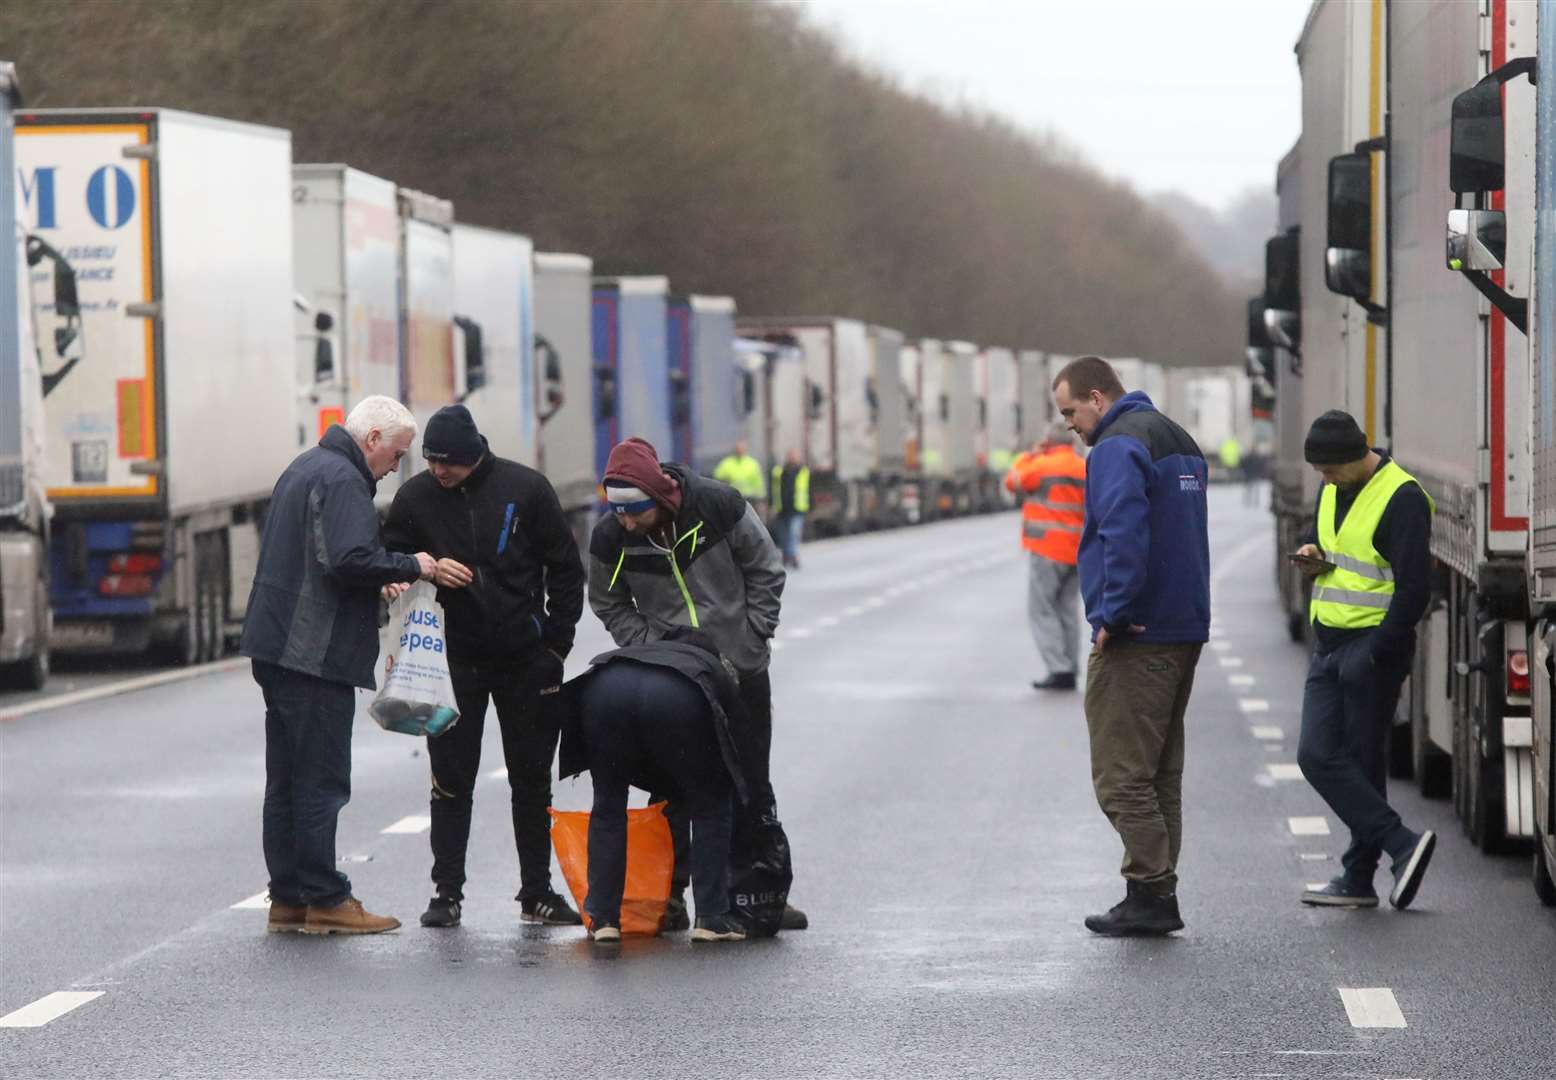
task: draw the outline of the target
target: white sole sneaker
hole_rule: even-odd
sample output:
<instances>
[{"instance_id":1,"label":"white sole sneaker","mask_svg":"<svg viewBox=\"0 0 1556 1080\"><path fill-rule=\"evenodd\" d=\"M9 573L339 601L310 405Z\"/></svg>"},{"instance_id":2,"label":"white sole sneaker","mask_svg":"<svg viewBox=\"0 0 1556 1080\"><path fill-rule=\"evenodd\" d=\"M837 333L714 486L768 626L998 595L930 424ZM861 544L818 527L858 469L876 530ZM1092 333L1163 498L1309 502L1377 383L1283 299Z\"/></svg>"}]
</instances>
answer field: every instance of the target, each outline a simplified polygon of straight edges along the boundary
<instances>
[{"instance_id":1,"label":"white sole sneaker","mask_svg":"<svg viewBox=\"0 0 1556 1080\"><path fill-rule=\"evenodd\" d=\"M729 942L746 940L746 934L739 931L729 931L723 932L702 928L698 928L691 931L690 940L695 943Z\"/></svg>"},{"instance_id":2,"label":"white sole sneaker","mask_svg":"<svg viewBox=\"0 0 1556 1080\"><path fill-rule=\"evenodd\" d=\"M1436 836L1432 830L1426 830L1422 834L1410 856L1407 864L1390 894L1390 903L1397 909L1405 909L1412 903L1431 858L1435 848Z\"/></svg>"},{"instance_id":3,"label":"white sole sneaker","mask_svg":"<svg viewBox=\"0 0 1556 1080\"><path fill-rule=\"evenodd\" d=\"M618 928L611 926L603 926L591 932L591 940L596 943L605 944L615 944L621 942L621 933Z\"/></svg>"}]
</instances>

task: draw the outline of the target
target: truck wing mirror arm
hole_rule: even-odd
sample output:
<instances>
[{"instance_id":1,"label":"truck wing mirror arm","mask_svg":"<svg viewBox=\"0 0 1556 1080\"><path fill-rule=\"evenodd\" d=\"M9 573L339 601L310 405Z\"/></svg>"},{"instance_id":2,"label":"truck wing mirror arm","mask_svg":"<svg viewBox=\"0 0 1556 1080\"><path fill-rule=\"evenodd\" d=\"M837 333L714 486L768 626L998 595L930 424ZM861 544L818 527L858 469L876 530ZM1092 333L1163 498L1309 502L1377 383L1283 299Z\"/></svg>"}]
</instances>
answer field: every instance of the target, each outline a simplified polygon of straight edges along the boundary
<instances>
[{"instance_id":1,"label":"truck wing mirror arm","mask_svg":"<svg viewBox=\"0 0 1556 1080\"><path fill-rule=\"evenodd\" d=\"M1492 281L1484 271L1464 269L1459 272L1470 281L1503 316L1521 333L1528 335L1527 325L1528 301L1522 298L1515 297Z\"/></svg>"}]
</instances>

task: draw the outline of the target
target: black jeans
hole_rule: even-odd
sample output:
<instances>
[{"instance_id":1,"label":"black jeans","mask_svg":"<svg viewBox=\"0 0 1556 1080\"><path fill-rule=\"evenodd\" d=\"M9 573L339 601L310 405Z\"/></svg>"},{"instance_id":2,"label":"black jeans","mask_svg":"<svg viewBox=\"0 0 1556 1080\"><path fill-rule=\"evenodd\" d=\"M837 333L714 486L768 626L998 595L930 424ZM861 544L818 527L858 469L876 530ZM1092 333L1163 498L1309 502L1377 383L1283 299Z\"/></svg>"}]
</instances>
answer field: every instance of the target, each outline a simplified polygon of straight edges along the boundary
<instances>
[{"instance_id":1,"label":"black jeans","mask_svg":"<svg viewBox=\"0 0 1556 1080\"><path fill-rule=\"evenodd\" d=\"M1415 838L1386 800L1387 745L1396 705L1408 666L1374 664L1370 633L1312 659L1305 687L1297 761L1306 779L1351 831L1351 843L1341 859L1347 878L1369 883L1383 850L1395 858L1408 851Z\"/></svg>"},{"instance_id":2,"label":"black jeans","mask_svg":"<svg viewBox=\"0 0 1556 1080\"><path fill-rule=\"evenodd\" d=\"M520 899L533 899L551 893L549 817L551 798L551 772L560 730L559 695L540 693L560 683L561 664L548 654L526 663L450 661L450 671L460 718L453 728L427 741L432 776L430 841L433 855L432 880L441 894L462 900L475 785L478 781L484 726L489 703L496 705L511 796L511 813L521 881Z\"/></svg>"},{"instance_id":3,"label":"black jeans","mask_svg":"<svg viewBox=\"0 0 1556 1080\"><path fill-rule=\"evenodd\" d=\"M740 677L740 696L746 715L735 719L737 745L742 773L747 785L749 805L736 808L733 844L735 851L744 851L746 838L743 823L769 813L776 815L775 797L770 780L770 755L772 735L771 685L768 671ZM668 800L666 813L675 847L675 869L672 884L673 895L683 895L691 876L690 839L686 808L665 792L650 795L652 801Z\"/></svg>"},{"instance_id":4,"label":"black jeans","mask_svg":"<svg viewBox=\"0 0 1556 1080\"><path fill-rule=\"evenodd\" d=\"M263 845L269 876L269 893L275 903L334 907L352 895L350 880L336 869L336 835L338 814L350 799L351 741L355 704L354 688L254 659L251 670L262 691L266 708L266 786L263 807Z\"/></svg>"},{"instance_id":5,"label":"black jeans","mask_svg":"<svg viewBox=\"0 0 1556 1080\"><path fill-rule=\"evenodd\" d=\"M590 821L587 910L596 923L619 923L626 868L626 809L629 784L651 776L676 792L690 849L687 861L699 919L724 914L728 909L728 882L733 786L713 728L712 712L697 684L670 669L616 660L592 675L581 700L580 717L595 799Z\"/></svg>"}]
</instances>

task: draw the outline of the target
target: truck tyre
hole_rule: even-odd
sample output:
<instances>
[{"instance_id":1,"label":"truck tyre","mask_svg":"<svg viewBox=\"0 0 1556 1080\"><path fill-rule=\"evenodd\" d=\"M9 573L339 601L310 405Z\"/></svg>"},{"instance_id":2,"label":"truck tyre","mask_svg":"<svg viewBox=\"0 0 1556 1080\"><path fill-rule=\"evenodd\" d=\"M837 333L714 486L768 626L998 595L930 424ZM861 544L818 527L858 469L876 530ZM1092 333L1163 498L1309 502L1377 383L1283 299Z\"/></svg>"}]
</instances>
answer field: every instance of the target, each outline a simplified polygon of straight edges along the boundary
<instances>
[{"instance_id":1,"label":"truck tyre","mask_svg":"<svg viewBox=\"0 0 1556 1080\"><path fill-rule=\"evenodd\" d=\"M1453 781L1452 760L1431 744L1427 735L1426 718L1424 714L1413 716L1410 728L1410 739L1412 754L1412 772L1421 794L1428 798L1447 798L1453 793Z\"/></svg>"},{"instance_id":2,"label":"truck tyre","mask_svg":"<svg viewBox=\"0 0 1556 1080\"><path fill-rule=\"evenodd\" d=\"M198 622L200 637L200 662L207 662L222 658L226 651L225 627L227 616L227 559L223 533L213 532L201 538L204 547L197 599Z\"/></svg>"},{"instance_id":3,"label":"truck tyre","mask_svg":"<svg viewBox=\"0 0 1556 1080\"><path fill-rule=\"evenodd\" d=\"M1548 839L1537 834L1533 857L1533 882L1535 891L1542 904L1548 907L1556 906L1556 874L1546 854Z\"/></svg>"},{"instance_id":4,"label":"truck tyre","mask_svg":"<svg viewBox=\"0 0 1556 1080\"><path fill-rule=\"evenodd\" d=\"M1473 843L1489 855L1506 850L1505 810L1500 746L1494 747L1495 761L1489 760L1484 748L1485 739L1480 731L1472 730L1468 733L1466 763L1467 783L1465 821L1466 832Z\"/></svg>"}]
</instances>

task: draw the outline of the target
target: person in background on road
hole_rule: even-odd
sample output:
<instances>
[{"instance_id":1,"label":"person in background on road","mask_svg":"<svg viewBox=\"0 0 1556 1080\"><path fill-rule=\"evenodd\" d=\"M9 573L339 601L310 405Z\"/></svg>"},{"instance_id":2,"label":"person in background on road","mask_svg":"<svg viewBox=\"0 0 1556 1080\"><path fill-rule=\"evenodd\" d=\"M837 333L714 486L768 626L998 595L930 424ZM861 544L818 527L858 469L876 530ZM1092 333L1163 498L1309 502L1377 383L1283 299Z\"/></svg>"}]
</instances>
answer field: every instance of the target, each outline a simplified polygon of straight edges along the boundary
<instances>
[{"instance_id":1,"label":"person in background on road","mask_svg":"<svg viewBox=\"0 0 1556 1080\"><path fill-rule=\"evenodd\" d=\"M784 465L772 469L772 499L773 513L778 526L778 535L782 545L784 566L791 569L799 569L798 553L803 535L805 519L810 509L810 472L799 451L790 449Z\"/></svg>"},{"instance_id":2,"label":"person in background on road","mask_svg":"<svg viewBox=\"0 0 1556 1080\"><path fill-rule=\"evenodd\" d=\"M761 463L749 455L747 440L741 439L736 442L733 453L723 458L715 468L713 478L734 488L749 502L756 507L759 517L763 514L767 495Z\"/></svg>"},{"instance_id":3,"label":"person in background on road","mask_svg":"<svg viewBox=\"0 0 1556 1080\"><path fill-rule=\"evenodd\" d=\"M1005 487L1023 500L1022 547L1030 554L1027 608L1031 632L1048 674L1032 684L1038 690L1075 690L1079 661L1079 608L1078 548L1084 522L1085 460L1076 452L1073 436L1064 420L1055 421L1032 452L1020 455L1005 478Z\"/></svg>"},{"instance_id":4,"label":"person in background on road","mask_svg":"<svg viewBox=\"0 0 1556 1080\"><path fill-rule=\"evenodd\" d=\"M738 673L750 752L741 758L750 794L748 816L776 815L769 765L772 729L770 641L778 625L785 574L779 553L756 511L730 485L699 477L679 464L661 464L652 445L634 436L612 448L602 482L612 513L595 525L590 544L588 593L591 607L620 647L662 639L674 626L699 628L707 632ZM684 811L672 802L670 817L676 844L676 872L664 929L687 929L684 891L689 875ZM792 907L785 913L782 930L805 929L805 914ZM741 832L737 821L736 848L740 848Z\"/></svg>"},{"instance_id":5,"label":"person in background on road","mask_svg":"<svg viewBox=\"0 0 1556 1080\"><path fill-rule=\"evenodd\" d=\"M1087 616L1094 632L1084 704L1090 739L1093 783L1100 806L1123 840L1126 898L1105 914L1087 917L1084 924L1095 933L1112 936L1165 934L1183 928L1177 897L1185 744L1184 721L1199 655L1208 636L1210 611L1206 488L1208 465L1193 439L1140 392L1125 393L1113 367L1095 356L1079 358L1062 369L1052 384L1058 412L1088 444L1085 521L1077 558Z\"/></svg>"},{"instance_id":6,"label":"person in background on road","mask_svg":"<svg viewBox=\"0 0 1556 1080\"><path fill-rule=\"evenodd\" d=\"M378 619L380 591L432 577L436 562L423 550L413 555L388 552L383 545L373 498L377 482L396 468L416 435L417 423L403 404L383 396L369 396L352 409L343 426L333 425L283 472L272 493L239 651L249 658L266 705L266 785L263 813L263 843L270 881L269 931L326 934L374 934L399 928L398 919L368 913L352 894L350 880L336 869L337 816L350 799L351 737L355 708L354 687L373 690L379 643Z\"/></svg>"},{"instance_id":7,"label":"person in background on road","mask_svg":"<svg viewBox=\"0 0 1556 1080\"><path fill-rule=\"evenodd\" d=\"M1415 627L1425 613L1430 598L1432 501L1416 481L1385 452L1372 449L1352 416L1334 409L1315 419L1306 438L1303 455L1323 479L1313 530L1296 554L1328 563L1298 562L1313 579L1310 615L1316 641L1304 692L1297 762L1307 780L1351 831L1351 842L1342 858L1342 873L1325 885L1302 893L1305 904L1354 908L1378 906L1373 880L1381 854L1388 852L1395 883L1389 901L1400 910L1411 904L1435 848L1435 833L1411 831L1386 801L1386 749L1398 696L1414 661Z\"/></svg>"},{"instance_id":8,"label":"person in background on road","mask_svg":"<svg viewBox=\"0 0 1556 1080\"><path fill-rule=\"evenodd\" d=\"M626 811L629 785L673 793L690 818L690 866L697 913L693 942L737 941L747 936L741 923L730 915L729 876L733 799L747 796L739 761L737 729L745 723L737 673L719 654L712 637L700 630L675 627L660 641L629 646L593 658L590 671L568 684L559 771L564 778L589 770L595 798L589 824L587 906L592 921L591 938L598 943L619 942L627 847Z\"/></svg>"},{"instance_id":9,"label":"person in background on road","mask_svg":"<svg viewBox=\"0 0 1556 1080\"><path fill-rule=\"evenodd\" d=\"M407 481L396 494L386 522L385 541L392 550L428 550L437 557L435 580L447 623L448 665L461 721L427 743L432 779L430 836L436 892L420 922L428 928L460 925L469 834L488 704L495 705L502 738L521 882L518 896L522 922L578 926L580 917L552 887L548 806L561 719L555 700L583 606L584 574L577 546L551 483L537 471L494 455L465 405L450 405L432 415L421 445L429 469Z\"/></svg>"},{"instance_id":10,"label":"person in background on road","mask_svg":"<svg viewBox=\"0 0 1556 1080\"><path fill-rule=\"evenodd\" d=\"M1220 465L1224 473L1224 479L1228 482L1247 481L1243 471L1243 451L1241 445L1235 436L1229 434L1221 443L1217 452Z\"/></svg>"}]
</instances>

